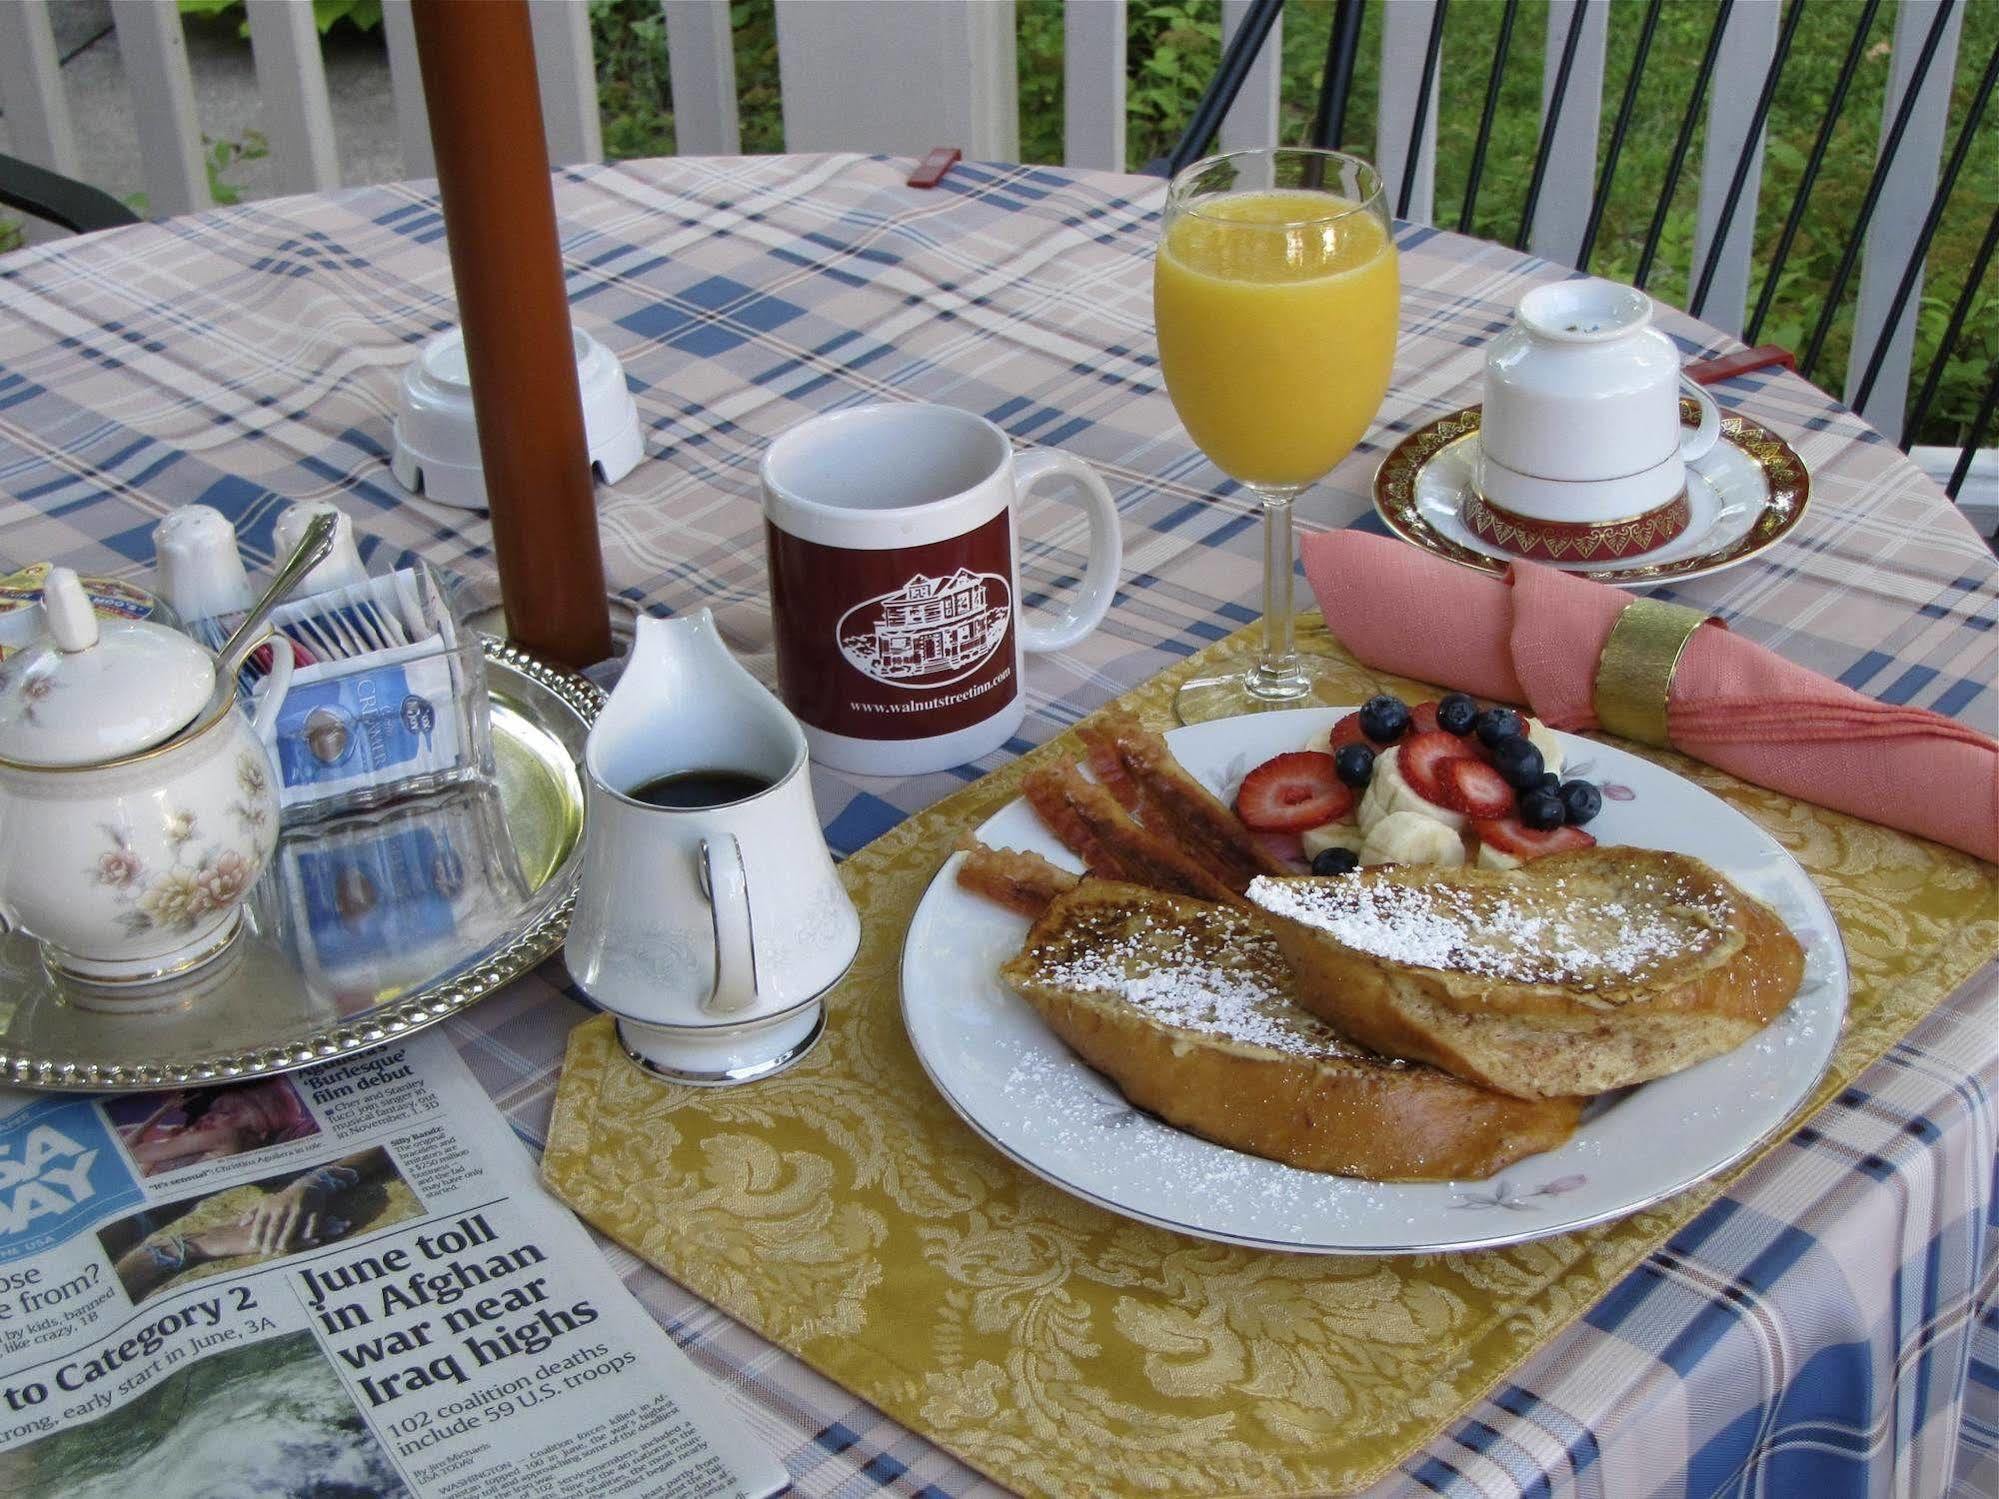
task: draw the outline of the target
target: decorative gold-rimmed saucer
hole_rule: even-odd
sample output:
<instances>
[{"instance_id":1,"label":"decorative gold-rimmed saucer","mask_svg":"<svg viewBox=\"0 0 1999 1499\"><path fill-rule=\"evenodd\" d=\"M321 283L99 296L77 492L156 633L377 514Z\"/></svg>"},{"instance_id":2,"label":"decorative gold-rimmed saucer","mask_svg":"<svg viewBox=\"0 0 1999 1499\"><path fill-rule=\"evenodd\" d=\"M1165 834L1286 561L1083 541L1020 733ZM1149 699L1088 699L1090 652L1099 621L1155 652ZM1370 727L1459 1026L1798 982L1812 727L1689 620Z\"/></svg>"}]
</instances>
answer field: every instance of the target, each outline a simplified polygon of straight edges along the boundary
<instances>
[{"instance_id":1,"label":"decorative gold-rimmed saucer","mask_svg":"<svg viewBox=\"0 0 1999 1499\"><path fill-rule=\"evenodd\" d=\"M1810 476L1803 461L1783 439L1752 418L1724 412L1721 439L1707 457L1689 466L1687 496L1693 514L1684 531L1672 540L1639 556L1550 563L1604 582L1644 587L1701 577L1748 560L1787 536L1804 516L1810 497ZM1375 508L1393 532L1431 554L1486 573L1500 574L1515 558L1472 528L1465 516L1466 501L1475 496L1472 483L1481 410L1474 404L1412 431L1385 457L1374 475ZM1683 421L1692 414L1691 403L1683 403Z\"/></svg>"}]
</instances>

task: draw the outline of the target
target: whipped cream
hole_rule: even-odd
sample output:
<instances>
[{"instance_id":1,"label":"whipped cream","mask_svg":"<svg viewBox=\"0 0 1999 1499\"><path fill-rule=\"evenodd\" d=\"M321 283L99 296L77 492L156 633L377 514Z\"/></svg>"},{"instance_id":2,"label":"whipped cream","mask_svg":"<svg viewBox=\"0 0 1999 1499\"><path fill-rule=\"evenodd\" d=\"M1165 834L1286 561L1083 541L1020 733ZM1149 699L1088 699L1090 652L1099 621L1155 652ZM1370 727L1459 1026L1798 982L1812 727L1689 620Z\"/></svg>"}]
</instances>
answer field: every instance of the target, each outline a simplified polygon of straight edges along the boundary
<instances>
[{"instance_id":1,"label":"whipped cream","mask_svg":"<svg viewBox=\"0 0 1999 1499\"><path fill-rule=\"evenodd\" d=\"M1420 796L1399 770L1400 745L1377 752L1370 781L1355 809L1352 821L1331 823L1301 835L1307 862L1328 847L1354 850L1363 865L1409 863L1457 867L1467 862L1462 836L1470 826L1468 817ZM1545 771L1560 775L1565 760L1556 734L1539 720L1522 714L1526 736L1541 752ZM1479 867L1502 870L1520 869L1525 861L1480 841L1474 861ZM1306 748L1330 753L1330 726L1308 739Z\"/></svg>"}]
</instances>

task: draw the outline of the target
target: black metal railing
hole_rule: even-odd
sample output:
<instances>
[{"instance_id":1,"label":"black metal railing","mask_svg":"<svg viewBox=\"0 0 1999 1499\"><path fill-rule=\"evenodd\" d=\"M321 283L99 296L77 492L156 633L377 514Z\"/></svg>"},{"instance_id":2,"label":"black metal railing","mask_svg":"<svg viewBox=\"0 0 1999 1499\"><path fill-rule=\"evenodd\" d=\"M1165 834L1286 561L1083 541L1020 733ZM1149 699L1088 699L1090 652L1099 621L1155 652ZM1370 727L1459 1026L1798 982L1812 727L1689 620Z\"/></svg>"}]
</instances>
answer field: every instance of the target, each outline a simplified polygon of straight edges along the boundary
<instances>
[{"instance_id":1,"label":"black metal railing","mask_svg":"<svg viewBox=\"0 0 1999 1499\"><path fill-rule=\"evenodd\" d=\"M1919 100L1962 0L1939 0L1881 139L1859 208L1840 225L1841 249L1798 358L1799 374L1814 379L1848 298L1867 234L1892 174L1901 166ZM1999 45L1979 73L1926 213L1877 329L1854 334L1873 337L1863 368L1847 394L1848 405L1863 408L1874 395L1944 219L1974 153L1993 146L1981 129L1999 78ZM1867 59L1882 0L1865 0L1855 18L1775 240L1751 269L1759 277L1744 334L1754 344L1769 321L1782 276L1791 260L1855 83ZM1692 268L1688 311L1700 317L1715 290L1736 218L1759 212L1749 187L1806 10L1806 0L1789 0L1704 252ZM1736 11L1734 0L1714 0L1714 15L1658 182L1631 280L1646 289L1658 269L1667 225ZM1282 11L1282 0L1256 0L1224 52L1215 76L1166 166L1175 172L1205 153ZM1647 0L1607 141L1602 146L1574 264L1586 271L1597 252L1664 2ZM1576 58L1592 9L1612 0L1577 0L1570 11L1531 162L1515 247L1525 249L1547 193L1556 137L1573 91ZM1358 66L1365 0L1337 0L1308 141L1325 147L1344 140ZM1933 413L1945 369L1963 343L1999 241L1998 209L1956 294L1944 332L1906 405L1904 448ZM1520 0L1504 0L1455 225L1469 233L1485 177ZM1427 121L1434 109L1449 4L1439 0L1431 16L1397 201L1398 217L1409 212ZM1999 365L1995 365L1946 490L1958 497L1975 454L1991 439L1999 395Z\"/></svg>"}]
</instances>

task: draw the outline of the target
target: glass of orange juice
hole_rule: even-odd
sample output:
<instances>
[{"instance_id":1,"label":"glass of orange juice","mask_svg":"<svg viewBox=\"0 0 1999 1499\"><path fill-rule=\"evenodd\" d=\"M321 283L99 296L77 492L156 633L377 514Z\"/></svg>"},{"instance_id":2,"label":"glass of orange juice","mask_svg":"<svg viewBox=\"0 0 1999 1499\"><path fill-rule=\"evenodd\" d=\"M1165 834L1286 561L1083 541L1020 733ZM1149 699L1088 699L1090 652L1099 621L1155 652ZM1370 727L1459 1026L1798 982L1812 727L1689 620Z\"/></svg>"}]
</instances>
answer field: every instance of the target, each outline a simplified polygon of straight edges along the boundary
<instances>
[{"instance_id":1,"label":"glass of orange juice","mask_svg":"<svg viewBox=\"0 0 1999 1499\"><path fill-rule=\"evenodd\" d=\"M1398 265L1380 175L1366 163L1340 153L1306 148L1270 148L1222 154L1186 167L1169 186L1155 268L1154 303L1162 374L1175 409L1193 440L1216 466L1260 498L1265 524L1264 635L1260 659L1246 671L1193 680L1182 686L1175 705L1183 723L1313 703L1318 662L1296 652L1292 628L1292 500L1351 453L1379 410L1392 370L1399 313Z\"/></svg>"}]
</instances>

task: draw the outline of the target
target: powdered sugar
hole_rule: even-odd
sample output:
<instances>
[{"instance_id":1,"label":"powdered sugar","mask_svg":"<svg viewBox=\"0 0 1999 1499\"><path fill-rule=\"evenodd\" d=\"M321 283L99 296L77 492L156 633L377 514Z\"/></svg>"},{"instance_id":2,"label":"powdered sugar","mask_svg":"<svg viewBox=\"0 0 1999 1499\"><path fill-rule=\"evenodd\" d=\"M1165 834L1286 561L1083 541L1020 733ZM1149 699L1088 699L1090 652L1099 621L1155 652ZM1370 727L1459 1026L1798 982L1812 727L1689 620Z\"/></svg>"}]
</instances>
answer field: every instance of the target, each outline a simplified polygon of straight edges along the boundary
<instances>
[{"instance_id":1,"label":"powdered sugar","mask_svg":"<svg viewBox=\"0 0 1999 1499\"><path fill-rule=\"evenodd\" d=\"M1060 1159L1114 1162L1121 1179L1171 1184L1171 1192L1190 1201L1229 1201L1244 1212L1243 1220L1232 1225L1233 1232L1298 1239L1306 1234L1305 1218L1318 1226L1371 1219L1385 1212L1398 1187L1298 1168L1202 1141L1129 1104L1110 1082L1063 1054L1015 1051L997 1089L1011 1107L1031 1111L1038 1143Z\"/></svg>"},{"instance_id":2,"label":"powdered sugar","mask_svg":"<svg viewBox=\"0 0 1999 1499\"><path fill-rule=\"evenodd\" d=\"M1259 878L1250 886L1249 898L1264 909L1322 930L1349 948L1410 966L1453 971L1515 983L1560 983L1584 988L1640 978L1650 970L1712 945L1723 914L1693 891L1661 892L1661 900L1638 903L1590 894L1565 902L1561 880L1520 898L1491 883L1460 887L1443 880L1408 883L1350 877L1330 880Z\"/></svg>"},{"instance_id":3,"label":"powdered sugar","mask_svg":"<svg viewBox=\"0 0 1999 1499\"><path fill-rule=\"evenodd\" d=\"M1273 940L1245 924L1218 951L1180 931L1168 932L1142 928L1075 943L1037 966L1035 978L1051 985L1116 996L1160 1024L1199 1034L1217 1036L1293 1055L1316 1057L1365 1055L1359 1048L1291 1002L1287 967Z\"/></svg>"},{"instance_id":4,"label":"powdered sugar","mask_svg":"<svg viewBox=\"0 0 1999 1499\"><path fill-rule=\"evenodd\" d=\"M1349 1041L1292 1003L1283 980L1283 956L1266 936L1246 934L1221 960L1181 945L1159 945L1151 933L1128 933L1099 946L1072 952L1036 973L1046 983L1114 995L1160 1024L1205 1035L1215 1035L1303 1057L1364 1055Z\"/></svg>"}]
</instances>

